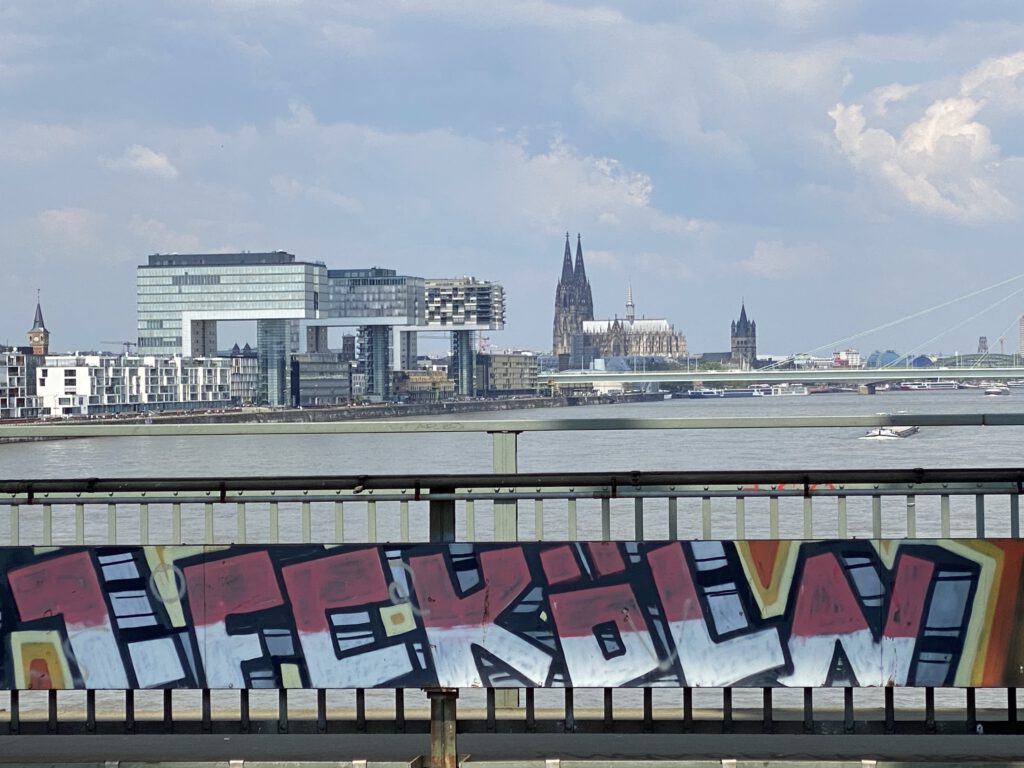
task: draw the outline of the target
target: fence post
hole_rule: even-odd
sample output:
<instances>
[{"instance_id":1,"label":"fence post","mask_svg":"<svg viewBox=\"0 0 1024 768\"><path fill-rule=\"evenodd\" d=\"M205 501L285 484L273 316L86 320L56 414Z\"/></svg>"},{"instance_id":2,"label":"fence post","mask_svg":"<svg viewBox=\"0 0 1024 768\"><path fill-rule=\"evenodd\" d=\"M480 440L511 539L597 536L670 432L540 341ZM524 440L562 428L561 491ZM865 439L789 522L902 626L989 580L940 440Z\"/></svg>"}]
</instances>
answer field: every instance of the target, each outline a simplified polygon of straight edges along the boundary
<instances>
[{"instance_id":1,"label":"fence post","mask_svg":"<svg viewBox=\"0 0 1024 768\"><path fill-rule=\"evenodd\" d=\"M458 690L451 688L426 688L426 692L430 703L430 768L457 768L458 763L457 742L457 705ZM456 540L455 517L455 499L441 499L431 498L429 505L429 538L432 543L452 543ZM450 487L430 488L432 494L453 494L455 489Z\"/></svg>"},{"instance_id":2,"label":"fence post","mask_svg":"<svg viewBox=\"0 0 1024 768\"><path fill-rule=\"evenodd\" d=\"M514 474L518 473L517 446L519 432L508 431L506 432L491 432L493 451L492 469L495 474ZM518 541L518 501L496 501L493 508L494 520L494 541ZM495 692L495 705L500 708L515 708L519 706L519 689L502 689Z\"/></svg>"},{"instance_id":3,"label":"fence post","mask_svg":"<svg viewBox=\"0 0 1024 768\"><path fill-rule=\"evenodd\" d=\"M444 688L428 690L427 694L431 704L430 739L430 768L457 768L458 764L456 721L457 717L456 702L458 695L458 689Z\"/></svg>"}]
</instances>

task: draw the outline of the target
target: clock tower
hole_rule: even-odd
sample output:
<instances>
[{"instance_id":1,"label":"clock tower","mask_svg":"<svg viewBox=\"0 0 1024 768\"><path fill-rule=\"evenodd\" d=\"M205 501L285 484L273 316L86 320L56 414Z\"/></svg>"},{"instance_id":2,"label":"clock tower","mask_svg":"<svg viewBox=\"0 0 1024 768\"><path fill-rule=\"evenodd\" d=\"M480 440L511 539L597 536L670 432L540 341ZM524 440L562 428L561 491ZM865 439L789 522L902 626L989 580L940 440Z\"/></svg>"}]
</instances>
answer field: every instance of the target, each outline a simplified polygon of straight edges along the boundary
<instances>
[{"instance_id":1,"label":"clock tower","mask_svg":"<svg viewBox=\"0 0 1024 768\"><path fill-rule=\"evenodd\" d=\"M48 354L49 337L50 333L45 327L41 307L39 300L37 290L37 303L33 327L28 333L28 341L34 355L44 356Z\"/></svg>"}]
</instances>

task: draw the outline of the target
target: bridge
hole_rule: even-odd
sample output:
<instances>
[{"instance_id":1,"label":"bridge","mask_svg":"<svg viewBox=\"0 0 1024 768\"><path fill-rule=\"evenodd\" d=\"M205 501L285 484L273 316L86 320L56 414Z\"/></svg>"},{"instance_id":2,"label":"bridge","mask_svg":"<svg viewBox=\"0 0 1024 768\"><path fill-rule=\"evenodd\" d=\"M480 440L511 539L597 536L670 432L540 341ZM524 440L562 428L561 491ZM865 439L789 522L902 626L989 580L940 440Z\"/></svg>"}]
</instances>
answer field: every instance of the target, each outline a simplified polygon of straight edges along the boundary
<instances>
[{"instance_id":1,"label":"bridge","mask_svg":"<svg viewBox=\"0 0 1024 768\"><path fill-rule=\"evenodd\" d=\"M564 371L543 376L543 383L552 388L600 384L633 384L640 386L648 383L667 384L702 383L706 386L715 387L723 384L780 383L816 383L857 384L910 381L960 381L1011 380L1024 378L1024 366L991 368L954 368L944 367L914 368L889 368L767 369L714 371L708 370L684 370L641 372L577 371Z\"/></svg>"},{"instance_id":2,"label":"bridge","mask_svg":"<svg viewBox=\"0 0 1024 768\"><path fill-rule=\"evenodd\" d=\"M955 428L1024 426L1024 414L937 414L745 419L616 419L210 425L78 424L0 426L0 439L182 435L186 436L390 432L414 439L441 431L491 436L492 471L294 477L0 478L0 551L3 667L10 756L34 738L85 739L92 755L114 734L159 741L183 734L223 755L223 736L248 739L311 737L336 748L338 735L390 737L396 751L416 742L431 765L455 766L461 742L499 744L503 735L516 735L523 754L543 743L550 759L588 749L621 752L624 736L679 756L692 744L700 754L763 759L800 752L884 759L920 750L920 736L939 741L931 756L1019 754L1020 613L1024 549L1020 536L1021 467L688 472L654 471L519 472L520 435L578 430L807 429L861 428L913 422Z\"/></svg>"}]
</instances>

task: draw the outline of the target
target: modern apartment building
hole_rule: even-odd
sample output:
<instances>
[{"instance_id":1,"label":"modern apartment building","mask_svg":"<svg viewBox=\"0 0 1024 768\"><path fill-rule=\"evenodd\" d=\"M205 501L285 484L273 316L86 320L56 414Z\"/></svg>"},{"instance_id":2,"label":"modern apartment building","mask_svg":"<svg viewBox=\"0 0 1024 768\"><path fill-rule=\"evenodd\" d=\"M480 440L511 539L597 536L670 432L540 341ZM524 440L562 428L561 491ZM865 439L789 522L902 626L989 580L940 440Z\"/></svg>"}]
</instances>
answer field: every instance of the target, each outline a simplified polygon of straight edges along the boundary
<instances>
[{"instance_id":1,"label":"modern apartment building","mask_svg":"<svg viewBox=\"0 0 1024 768\"><path fill-rule=\"evenodd\" d=\"M425 281L426 291L426 323L428 327L443 328L452 332L451 363L450 376L456 381L456 390L459 395L472 395L474 391L476 336L477 331L498 330L504 328L505 318L504 290L501 284L478 280L472 277L449 279L429 279Z\"/></svg>"},{"instance_id":2,"label":"modern apartment building","mask_svg":"<svg viewBox=\"0 0 1024 768\"><path fill-rule=\"evenodd\" d=\"M493 352L477 355L477 394L484 397L494 397L533 394L537 393L538 359L535 354L528 352Z\"/></svg>"},{"instance_id":3,"label":"modern apartment building","mask_svg":"<svg viewBox=\"0 0 1024 768\"><path fill-rule=\"evenodd\" d=\"M32 418L38 415L38 400L36 393L34 374L38 358L25 348L0 348L0 419Z\"/></svg>"},{"instance_id":4,"label":"modern apartment building","mask_svg":"<svg viewBox=\"0 0 1024 768\"><path fill-rule=\"evenodd\" d=\"M152 356L90 355L48 355L37 371L37 389L40 415L59 416L74 416L171 410L190 410L228 407L231 403L231 361L227 358L191 358Z\"/></svg>"}]
</instances>

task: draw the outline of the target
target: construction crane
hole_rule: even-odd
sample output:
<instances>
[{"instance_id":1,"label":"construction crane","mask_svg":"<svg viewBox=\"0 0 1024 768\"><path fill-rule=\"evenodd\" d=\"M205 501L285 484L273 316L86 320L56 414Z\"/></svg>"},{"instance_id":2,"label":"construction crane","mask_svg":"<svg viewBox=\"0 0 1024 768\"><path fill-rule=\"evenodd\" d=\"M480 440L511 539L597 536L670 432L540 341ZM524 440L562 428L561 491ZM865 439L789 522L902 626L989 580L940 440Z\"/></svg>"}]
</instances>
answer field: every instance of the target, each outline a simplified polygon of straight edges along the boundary
<instances>
[{"instance_id":1,"label":"construction crane","mask_svg":"<svg viewBox=\"0 0 1024 768\"><path fill-rule=\"evenodd\" d=\"M109 340L99 342L104 345L121 345L123 348L123 353L126 355L131 355L137 345L135 341L119 340L114 341Z\"/></svg>"}]
</instances>

